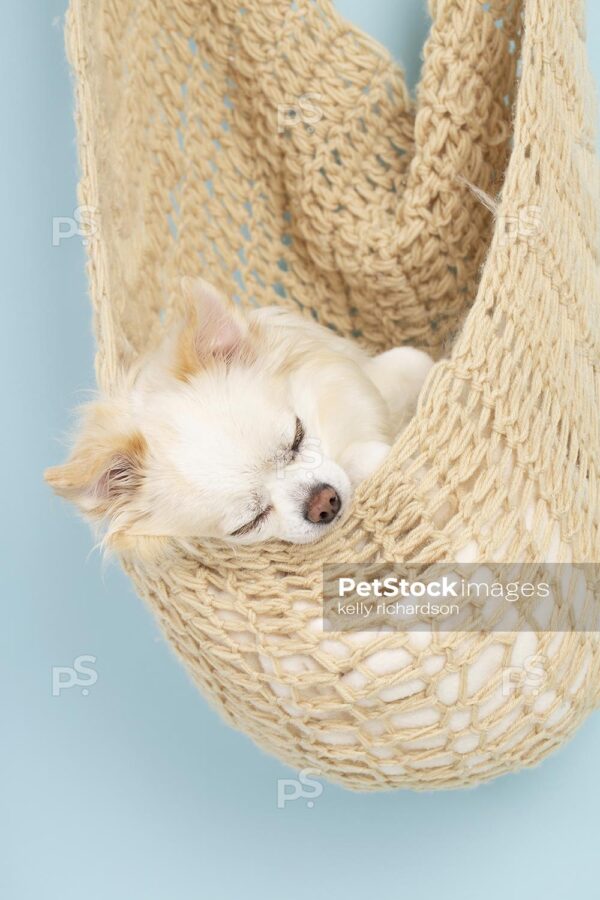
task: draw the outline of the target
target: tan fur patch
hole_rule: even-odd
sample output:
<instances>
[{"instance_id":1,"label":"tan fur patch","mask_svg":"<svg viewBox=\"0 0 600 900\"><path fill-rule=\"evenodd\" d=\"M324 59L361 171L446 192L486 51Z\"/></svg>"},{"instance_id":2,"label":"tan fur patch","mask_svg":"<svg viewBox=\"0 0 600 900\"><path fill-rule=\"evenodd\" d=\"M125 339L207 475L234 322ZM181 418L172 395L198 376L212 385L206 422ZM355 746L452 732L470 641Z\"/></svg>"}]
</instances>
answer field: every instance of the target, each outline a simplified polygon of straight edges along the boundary
<instances>
[{"instance_id":1,"label":"tan fur patch","mask_svg":"<svg viewBox=\"0 0 600 900\"><path fill-rule=\"evenodd\" d=\"M129 437L122 450L123 453L136 463L137 467L142 468L146 454L148 450L148 446L145 437L139 432L135 430Z\"/></svg>"},{"instance_id":2,"label":"tan fur patch","mask_svg":"<svg viewBox=\"0 0 600 900\"><path fill-rule=\"evenodd\" d=\"M201 370L201 364L196 341L199 325L197 312L195 306L192 302L188 302L185 320L176 343L173 371L177 380L186 381Z\"/></svg>"},{"instance_id":3,"label":"tan fur patch","mask_svg":"<svg viewBox=\"0 0 600 900\"><path fill-rule=\"evenodd\" d=\"M88 419L85 436L75 448L71 457L65 464L47 469L44 475L46 481L60 495L75 502L96 491L95 509L87 511L101 516L120 493L131 492L138 488L147 450L147 443L142 434L136 431L127 435L110 433L111 411L99 404Z\"/></svg>"}]
</instances>

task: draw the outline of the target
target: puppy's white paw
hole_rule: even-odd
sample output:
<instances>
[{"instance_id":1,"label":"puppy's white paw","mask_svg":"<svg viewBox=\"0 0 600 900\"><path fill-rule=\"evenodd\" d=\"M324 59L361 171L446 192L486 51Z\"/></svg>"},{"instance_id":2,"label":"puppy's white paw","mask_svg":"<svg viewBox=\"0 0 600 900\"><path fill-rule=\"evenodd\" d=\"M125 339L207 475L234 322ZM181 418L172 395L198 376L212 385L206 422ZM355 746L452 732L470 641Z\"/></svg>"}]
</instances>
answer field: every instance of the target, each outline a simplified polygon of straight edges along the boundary
<instances>
[{"instance_id":1,"label":"puppy's white paw","mask_svg":"<svg viewBox=\"0 0 600 900\"><path fill-rule=\"evenodd\" d=\"M398 387L398 382L410 384L422 385L427 375L434 363L431 357L425 352L413 347L398 347L389 350L371 359L368 365L367 373L385 396L388 390Z\"/></svg>"},{"instance_id":2,"label":"puppy's white paw","mask_svg":"<svg viewBox=\"0 0 600 900\"><path fill-rule=\"evenodd\" d=\"M386 458L391 448L390 444L380 441L354 442L343 453L340 460L341 465L348 476L353 488L373 474Z\"/></svg>"},{"instance_id":3,"label":"puppy's white paw","mask_svg":"<svg viewBox=\"0 0 600 900\"><path fill-rule=\"evenodd\" d=\"M431 357L425 352L413 347L398 347L387 351L369 361L366 372L382 395L390 410L396 431L405 426L414 413L419 393L428 374L434 363Z\"/></svg>"}]
</instances>

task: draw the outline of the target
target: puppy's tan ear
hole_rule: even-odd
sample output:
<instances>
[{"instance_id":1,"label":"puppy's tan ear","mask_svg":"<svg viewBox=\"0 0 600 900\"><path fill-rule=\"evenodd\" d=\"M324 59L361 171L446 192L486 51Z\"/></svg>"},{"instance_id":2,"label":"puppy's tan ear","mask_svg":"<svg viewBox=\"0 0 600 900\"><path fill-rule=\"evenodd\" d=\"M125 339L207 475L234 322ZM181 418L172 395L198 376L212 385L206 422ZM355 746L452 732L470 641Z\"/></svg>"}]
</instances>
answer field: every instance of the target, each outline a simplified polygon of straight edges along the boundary
<instances>
[{"instance_id":1,"label":"puppy's tan ear","mask_svg":"<svg viewBox=\"0 0 600 900\"><path fill-rule=\"evenodd\" d=\"M87 413L80 436L68 461L62 465L47 469L44 475L46 482L60 495L73 502L89 517L97 519L113 514L121 509L140 487L144 474L147 445L142 435L136 431L119 430L115 423L115 414L108 406L96 404Z\"/></svg>"},{"instance_id":2,"label":"puppy's tan ear","mask_svg":"<svg viewBox=\"0 0 600 900\"><path fill-rule=\"evenodd\" d=\"M176 374L184 380L197 372L215 359L230 361L249 353L247 325L243 317L226 298L222 296L216 288L202 279L185 277L180 281L185 302L186 316L177 344L175 367Z\"/></svg>"}]
</instances>

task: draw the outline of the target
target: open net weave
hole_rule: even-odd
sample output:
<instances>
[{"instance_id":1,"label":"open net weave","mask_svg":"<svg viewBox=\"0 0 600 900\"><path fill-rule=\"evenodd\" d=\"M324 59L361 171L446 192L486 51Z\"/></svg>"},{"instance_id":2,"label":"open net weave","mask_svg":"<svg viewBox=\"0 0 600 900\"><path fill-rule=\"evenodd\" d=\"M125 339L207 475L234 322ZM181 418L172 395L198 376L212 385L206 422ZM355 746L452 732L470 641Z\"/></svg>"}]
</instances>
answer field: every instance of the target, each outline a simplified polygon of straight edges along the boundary
<instances>
[{"instance_id":1,"label":"open net weave","mask_svg":"<svg viewBox=\"0 0 600 900\"><path fill-rule=\"evenodd\" d=\"M200 688L232 724L295 768L308 767L352 789L451 787L474 783L537 761L568 737L600 698L600 652L595 633L323 633L320 579L323 561L482 560L600 561L598 479L600 398L598 192L593 91L585 53L582 4L568 0L434 0L417 101L411 99L401 72L383 48L338 17L329 0L175 0L71 0L67 42L76 80L81 168L80 198L96 224L89 246L89 272L98 346L97 375L100 388L109 393L129 360L156 338L173 314L181 276L202 274L243 305L276 303L303 311L376 352L405 341L429 350L438 360L423 392L418 411L381 470L359 489L350 520L316 546L296 547L278 543L237 550L215 543L169 541L155 548L142 541L123 557L125 566ZM507 684L506 673L543 659L540 678Z\"/></svg>"}]
</instances>

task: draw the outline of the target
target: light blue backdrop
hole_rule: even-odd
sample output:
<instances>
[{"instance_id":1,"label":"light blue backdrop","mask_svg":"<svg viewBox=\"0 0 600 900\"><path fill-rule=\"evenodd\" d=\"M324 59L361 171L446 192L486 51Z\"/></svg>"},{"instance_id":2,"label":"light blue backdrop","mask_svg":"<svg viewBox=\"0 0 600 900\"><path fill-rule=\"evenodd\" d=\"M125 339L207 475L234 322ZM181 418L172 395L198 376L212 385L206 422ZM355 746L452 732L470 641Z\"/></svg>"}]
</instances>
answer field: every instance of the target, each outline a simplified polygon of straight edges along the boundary
<instances>
[{"instance_id":1,"label":"light blue backdrop","mask_svg":"<svg viewBox=\"0 0 600 900\"><path fill-rule=\"evenodd\" d=\"M311 808L302 799L277 809L277 780L293 774L227 727L196 693L123 576L113 565L104 570L85 526L42 484L41 471L64 455L59 440L68 423L67 411L93 383L90 320L79 237L52 244L52 217L71 216L75 205L76 168L71 91L62 38L63 0L3 4L0 57L3 134L0 145L4 213L0 221L3 289L2 342L2 393L11 424L2 436L2 668L3 738L0 751L2 791L0 895L7 900L223 900L405 897L415 900L505 900L509 898L596 900L599 896L600 716L593 715L568 746L536 769L466 793L354 795L328 785ZM339 0L340 10L388 45L404 63L414 84L426 25L422 0ZM88 654L96 658L97 682L52 696L51 669ZM600 3L589 12L590 48L599 75Z\"/></svg>"}]
</instances>

